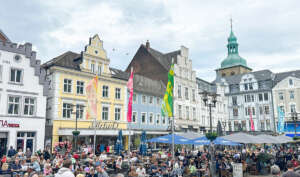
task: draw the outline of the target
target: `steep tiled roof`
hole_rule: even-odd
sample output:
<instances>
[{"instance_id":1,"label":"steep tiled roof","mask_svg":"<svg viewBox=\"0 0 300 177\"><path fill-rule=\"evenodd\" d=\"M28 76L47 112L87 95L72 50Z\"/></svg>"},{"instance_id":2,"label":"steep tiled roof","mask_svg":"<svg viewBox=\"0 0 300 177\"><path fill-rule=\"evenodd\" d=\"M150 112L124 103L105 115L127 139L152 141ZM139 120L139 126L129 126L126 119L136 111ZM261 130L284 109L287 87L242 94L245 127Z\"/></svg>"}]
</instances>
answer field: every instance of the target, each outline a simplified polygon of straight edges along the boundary
<instances>
[{"instance_id":1,"label":"steep tiled roof","mask_svg":"<svg viewBox=\"0 0 300 177\"><path fill-rule=\"evenodd\" d=\"M261 81L271 79L273 73L269 70L262 70L258 71L252 72L236 75L225 77L224 77L228 84L239 84L241 81L242 76L247 75L245 74L250 74L254 75L254 76L257 81Z\"/></svg>"},{"instance_id":2,"label":"steep tiled roof","mask_svg":"<svg viewBox=\"0 0 300 177\"><path fill-rule=\"evenodd\" d=\"M80 68L79 66L81 62L81 55L77 53L71 52L73 51L68 51L57 57L56 57L49 61L43 64L42 67L46 67L45 68L53 66L59 66L68 68L78 70L80 70Z\"/></svg>"},{"instance_id":3,"label":"steep tiled roof","mask_svg":"<svg viewBox=\"0 0 300 177\"><path fill-rule=\"evenodd\" d=\"M130 76L130 73L125 72L121 70L115 68L111 68L110 66L110 68L112 75L113 78L117 78L123 80L128 80Z\"/></svg>"},{"instance_id":4,"label":"steep tiled roof","mask_svg":"<svg viewBox=\"0 0 300 177\"><path fill-rule=\"evenodd\" d=\"M175 51L168 53L164 54L150 47L149 47L148 51L166 70L169 70L172 62L172 58L174 59L174 63L177 63L177 55L181 54L180 53L180 50ZM146 46L142 44L142 46L146 48Z\"/></svg>"},{"instance_id":5,"label":"steep tiled roof","mask_svg":"<svg viewBox=\"0 0 300 177\"><path fill-rule=\"evenodd\" d=\"M291 76L292 77L300 78L300 70L295 70L293 71L284 72L280 73L276 73L275 78L275 83L277 83L281 81L287 77Z\"/></svg>"},{"instance_id":6,"label":"steep tiled roof","mask_svg":"<svg viewBox=\"0 0 300 177\"><path fill-rule=\"evenodd\" d=\"M8 42L12 42L10 40L0 28L0 41Z\"/></svg>"},{"instance_id":7,"label":"steep tiled roof","mask_svg":"<svg viewBox=\"0 0 300 177\"><path fill-rule=\"evenodd\" d=\"M139 75L135 74L137 75L134 75L134 80L133 78L134 84L134 91L143 93L158 96L163 96L166 88L162 81L153 80L149 78Z\"/></svg>"}]
</instances>

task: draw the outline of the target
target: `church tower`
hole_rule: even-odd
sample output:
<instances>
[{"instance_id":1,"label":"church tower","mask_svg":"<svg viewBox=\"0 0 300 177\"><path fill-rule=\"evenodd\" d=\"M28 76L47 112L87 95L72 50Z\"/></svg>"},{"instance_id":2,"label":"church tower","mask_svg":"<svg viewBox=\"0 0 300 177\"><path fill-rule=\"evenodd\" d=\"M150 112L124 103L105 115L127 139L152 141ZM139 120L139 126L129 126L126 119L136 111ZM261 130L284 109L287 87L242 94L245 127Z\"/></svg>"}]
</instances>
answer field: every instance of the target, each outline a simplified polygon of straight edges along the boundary
<instances>
[{"instance_id":1,"label":"church tower","mask_svg":"<svg viewBox=\"0 0 300 177\"><path fill-rule=\"evenodd\" d=\"M228 48L228 53L227 58L224 59L221 63L221 68L220 68L216 70L218 76L225 77L233 75L247 73L252 71L252 69L247 66L247 61L241 57L239 56L237 39L233 32L232 27L232 19L231 22L231 30L230 35L228 39L227 50Z\"/></svg>"}]
</instances>

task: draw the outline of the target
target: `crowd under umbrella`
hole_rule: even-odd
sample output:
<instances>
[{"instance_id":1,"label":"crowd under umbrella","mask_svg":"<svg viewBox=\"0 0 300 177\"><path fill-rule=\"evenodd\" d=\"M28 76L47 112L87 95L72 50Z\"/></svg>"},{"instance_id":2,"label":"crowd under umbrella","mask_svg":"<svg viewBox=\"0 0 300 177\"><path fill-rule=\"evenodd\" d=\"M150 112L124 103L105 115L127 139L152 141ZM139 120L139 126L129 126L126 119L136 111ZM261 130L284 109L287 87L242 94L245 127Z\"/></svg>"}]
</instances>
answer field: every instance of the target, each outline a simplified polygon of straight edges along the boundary
<instances>
[{"instance_id":1,"label":"crowd under umbrella","mask_svg":"<svg viewBox=\"0 0 300 177\"><path fill-rule=\"evenodd\" d=\"M146 131L142 131L140 145L140 154L142 155L146 155L147 150L146 141Z\"/></svg>"},{"instance_id":2,"label":"crowd under umbrella","mask_svg":"<svg viewBox=\"0 0 300 177\"><path fill-rule=\"evenodd\" d=\"M115 153L118 155L120 155L122 150L123 150L123 143L122 130L119 130L119 132L117 140L115 147Z\"/></svg>"}]
</instances>

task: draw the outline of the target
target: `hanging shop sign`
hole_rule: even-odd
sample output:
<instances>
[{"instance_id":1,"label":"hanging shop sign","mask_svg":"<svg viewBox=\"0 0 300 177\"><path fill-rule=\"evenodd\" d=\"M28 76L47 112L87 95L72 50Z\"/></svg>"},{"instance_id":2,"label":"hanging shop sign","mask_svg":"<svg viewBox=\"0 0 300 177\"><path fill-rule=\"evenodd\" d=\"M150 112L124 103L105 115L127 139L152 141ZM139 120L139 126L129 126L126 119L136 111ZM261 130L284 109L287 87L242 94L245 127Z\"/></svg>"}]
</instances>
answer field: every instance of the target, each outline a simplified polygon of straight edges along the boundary
<instances>
[{"instance_id":1,"label":"hanging shop sign","mask_svg":"<svg viewBox=\"0 0 300 177\"><path fill-rule=\"evenodd\" d=\"M104 129L118 129L119 125L119 123L113 122L93 122L89 128Z\"/></svg>"},{"instance_id":2,"label":"hanging shop sign","mask_svg":"<svg viewBox=\"0 0 300 177\"><path fill-rule=\"evenodd\" d=\"M5 128L19 128L20 126L20 124L18 122L9 120L4 120L0 119L0 127Z\"/></svg>"}]
</instances>

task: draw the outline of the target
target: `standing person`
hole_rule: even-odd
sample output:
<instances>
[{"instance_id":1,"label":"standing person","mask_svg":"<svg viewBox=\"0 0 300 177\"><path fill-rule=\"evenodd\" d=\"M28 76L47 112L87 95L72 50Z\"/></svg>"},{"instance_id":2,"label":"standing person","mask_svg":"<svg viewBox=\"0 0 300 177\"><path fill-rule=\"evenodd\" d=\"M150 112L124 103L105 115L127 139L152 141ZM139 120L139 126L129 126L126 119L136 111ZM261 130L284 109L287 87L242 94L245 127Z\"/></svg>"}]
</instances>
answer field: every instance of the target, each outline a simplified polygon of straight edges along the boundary
<instances>
[{"instance_id":1,"label":"standing person","mask_svg":"<svg viewBox=\"0 0 300 177\"><path fill-rule=\"evenodd\" d=\"M75 177L71 170L72 168L72 161L70 159L66 159L65 161L64 159L63 166L63 167L59 169L59 170L55 175L55 177Z\"/></svg>"},{"instance_id":2,"label":"standing person","mask_svg":"<svg viewBox=\"0 0 300 177\"><path fill-rule=\"evenodd\" d=\"M31 148L27 148L26 152L25 153L26 158L29 159L31 158L32 153L30 149Z\"/></svg>"},{"instance_id":3,"label":"standing person","mask_svg":"<svg viewBox=\"0 0 300 177\"><path fill-rule=\"evenodd\" d=\"M32 168L34 171L39 173L41 170L41 169L40 165L36 156L32 156L31 159L32 164Z\"/></svg>"},{"instance_id":4,"label":"standing person","mask_svg":"<svg viewBox=\"0 0 300 177\"><path fill-rule=\"evenodd\" d=\"M104 168L101 167L101 164L100 164L96 166L97 176L100 177L109 177L107 173L104 169Z\"/></svg>"},{"instance_id":5,"label":"standing person","mask_svg":"<svg viewBox=\"0 0 300 177\"><path fill-rule=\"evenodd\" d=\"M14 156L15 156L16 152L17 153L15 149L11 146L10 145L10 150L9 148L7 156L10 158Z\"/></svg>"},{"instance_id":6,"label":"standing person","mask_svg":"<svg viewBox=\"0 0 300 177\"><path fill-rule=\"evenodd\" d=\"M295 172L294 173L293 164L291 161L288 161L287 164L288 171L284 173L283 173L282 177L300 177L300 174L299 174Z\"/></svg>"}]
</instances>

